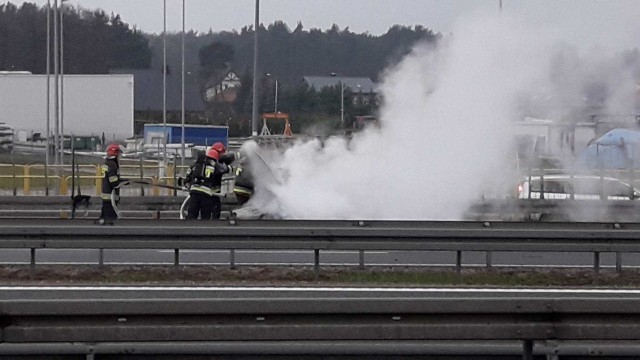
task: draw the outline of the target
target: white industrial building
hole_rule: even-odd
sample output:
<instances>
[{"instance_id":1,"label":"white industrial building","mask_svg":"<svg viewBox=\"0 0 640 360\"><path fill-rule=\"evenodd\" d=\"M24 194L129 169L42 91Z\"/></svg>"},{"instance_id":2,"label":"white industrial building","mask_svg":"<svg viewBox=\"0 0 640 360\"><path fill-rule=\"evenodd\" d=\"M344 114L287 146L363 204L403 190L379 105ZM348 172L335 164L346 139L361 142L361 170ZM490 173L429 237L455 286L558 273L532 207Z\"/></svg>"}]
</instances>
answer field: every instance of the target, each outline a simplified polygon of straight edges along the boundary
<instances>
[{"instance_id":1,"label":"white industrial building","mask_svg":"<svg viewBox=\"0 0 640 360\"><path fill-rule=\"evenodd\" d=\"M61 104L60 109L61 128L64 135L85 136L104 136L107 141L115 139L122 140L134 136L134 77L129 74L119 74L115 75L64 75L63 79L59 78ZM47 119L47 76L21 73L0 73L0 123L4 123L15 131L19 141L24 141L30 134L39 133L46 137ZM49 126L51 137L55 134L56 125L54 92L55 88L54 75L49 77L50 87L50 111Z\"/></svg>"}]
</instances>

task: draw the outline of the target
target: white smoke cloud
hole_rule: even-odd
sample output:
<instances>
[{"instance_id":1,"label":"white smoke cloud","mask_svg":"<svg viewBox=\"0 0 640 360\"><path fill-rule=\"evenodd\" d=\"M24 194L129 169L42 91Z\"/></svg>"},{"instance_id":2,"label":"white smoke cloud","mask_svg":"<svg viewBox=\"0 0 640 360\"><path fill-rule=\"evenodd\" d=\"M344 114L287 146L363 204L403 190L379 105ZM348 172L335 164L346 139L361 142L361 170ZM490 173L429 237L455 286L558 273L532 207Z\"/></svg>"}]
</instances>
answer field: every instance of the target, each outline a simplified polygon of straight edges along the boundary
<instances>
[{"instance_id":1,"label":"white smoke cloud","mask_svg":"<svg viewBox=\"0 0 640 360\"><path fill-rule=\"evenodd\" d=\"M477 14L459 22L452 35L447 37L435 48L421 45L392 69L387 71L381 84L385 104L381 111L381 129L371 128L357 135L350 143L338 137L331 138L323 144L316 140L298 143L283 154L267 160L279 181L261 185L275 195L252 200L253 204L278 217L306 219L462 219L465 211L485 193L506 191L514 182L512 123L522 119L523 111L522 99L534 99L529 106L552 116L563 117L567 110L584 101L582 93L586 84L599 77L607 78L605 83L625 79L614 65L601 70L598 66L611 57L603 54L592 60L578 45L563 46L563 27L547 27L531 23L521 15L504 13ZM626 105L633 82L624 80L625 84L609 94L614 107Z\"/></svg>"}]
</instances>

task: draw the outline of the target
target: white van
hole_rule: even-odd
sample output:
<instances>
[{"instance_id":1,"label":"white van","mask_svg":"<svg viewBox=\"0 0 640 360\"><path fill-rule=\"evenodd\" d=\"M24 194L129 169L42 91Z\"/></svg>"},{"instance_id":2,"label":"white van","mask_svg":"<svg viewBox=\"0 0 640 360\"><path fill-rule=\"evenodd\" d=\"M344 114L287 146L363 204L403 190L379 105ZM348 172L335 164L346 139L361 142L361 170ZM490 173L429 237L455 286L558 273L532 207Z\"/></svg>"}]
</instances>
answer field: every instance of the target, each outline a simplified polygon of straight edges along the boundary
<instances>
[{"instance_id":1,"label":"white van","mask_svg":"<svg viewBox=\"0 0 640 360\"><path fill-rule=\"evenodd\" d=\"M527 177L518 183L516 195L517 199L537 199L560 200L570 199L579 200L634 200L640 198L640 192L627 183L612 177L603 177L595 175L579 175L557 174L550 174L542 177L538 176Z\"/></svg>"}]
</instances>

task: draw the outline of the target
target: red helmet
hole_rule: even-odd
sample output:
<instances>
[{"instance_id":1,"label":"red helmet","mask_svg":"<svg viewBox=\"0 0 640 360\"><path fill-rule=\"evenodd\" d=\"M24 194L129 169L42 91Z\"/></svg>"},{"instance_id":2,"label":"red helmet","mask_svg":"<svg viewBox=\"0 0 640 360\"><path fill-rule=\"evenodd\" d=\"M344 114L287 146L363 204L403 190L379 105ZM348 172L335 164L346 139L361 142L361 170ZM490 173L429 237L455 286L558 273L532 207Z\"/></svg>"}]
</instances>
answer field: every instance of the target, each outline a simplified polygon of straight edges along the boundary
<instances>
[{"instance_id":1,"label":"red helmet","mask_svg":"<svg viewBox=\"0 0 640 360\"><path fill-rule=\"evenodd\" d=\"M113 144L109 144L106 149L106 153L107 157L112 157L116 156L121 153L122 153L122 150L119 144L115 143L111 143Z\"/></svg>"},{"instance_id":2,"label":"red helmet","mask_svg":"<svg viewBox=\"0 0 640 360\"><path fill-rule=\"evenodd\" d=\"M212 148L211 148L207 150L206 155L209 158L216 159L214 160L219 160L220 155L219 152Z\"/></svg>"},{"instance_id":3,"label":"red helmet","mask_svg":"<svg viewBox=\"0 0 640 360\"><path fill-rule=\"evenodd\" d=\"M224 144L221 142L215 142L210 148L216 150L219 154L223 154L226 152L226 148Z\"/></svg>"}]
</instances>

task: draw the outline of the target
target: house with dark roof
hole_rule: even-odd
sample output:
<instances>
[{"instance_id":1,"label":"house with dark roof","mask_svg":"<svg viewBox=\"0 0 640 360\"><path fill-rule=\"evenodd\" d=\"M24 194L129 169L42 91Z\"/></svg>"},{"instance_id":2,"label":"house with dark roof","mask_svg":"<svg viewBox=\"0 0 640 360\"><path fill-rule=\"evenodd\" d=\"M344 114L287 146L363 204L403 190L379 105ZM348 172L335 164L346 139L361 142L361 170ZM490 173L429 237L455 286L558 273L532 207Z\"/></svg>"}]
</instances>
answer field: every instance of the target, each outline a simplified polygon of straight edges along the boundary
<instances>
[{"instance_id":1,"label":"house with dark roof","mask_svg":"<svg viewBox=\"0 0 640 360\"><path fill-rule=\"evenodd\" d=\"M219 78L210 82L205 91L205 98L207 102L218 102L233 103L236 99L238 95L238 92L242 84L240 79L236 73L231 70Z\"/></svg>"},{"instance_id":2,"label":"house with dark roof","mask_svg":"<svg viewBox=\"0 0 640 360\"><path fill-rule=\"evenodd\" d=\"M325 76L304 76L303 79L308 85L318 91L326 87L339 87L344 86L345 92L350 92L352 101L355 104L361 104L365 105L373 103L378 104L378 94L377 87L370 78L366 77Z\"/></svg>"}]
</instances>

